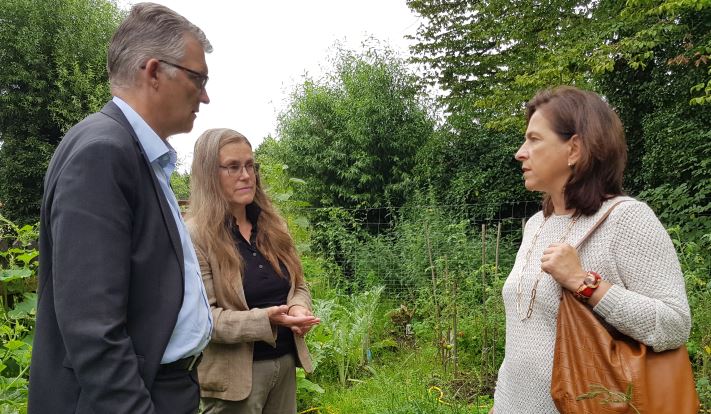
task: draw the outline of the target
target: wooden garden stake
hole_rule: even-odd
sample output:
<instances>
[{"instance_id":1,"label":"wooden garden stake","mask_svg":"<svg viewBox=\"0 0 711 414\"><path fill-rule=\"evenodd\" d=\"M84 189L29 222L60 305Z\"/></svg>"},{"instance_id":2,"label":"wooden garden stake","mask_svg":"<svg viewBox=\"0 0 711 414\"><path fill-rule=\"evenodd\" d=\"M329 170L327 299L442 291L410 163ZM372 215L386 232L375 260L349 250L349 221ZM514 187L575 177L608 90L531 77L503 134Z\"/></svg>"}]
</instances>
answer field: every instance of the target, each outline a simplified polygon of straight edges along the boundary
<instances>
[{"instance_id":1,"label":"wooden garden stake","mask_svg":"<svg viewBox=\"0 0 711 414\"><path fill-rule=\"evenodd\" d=\"M440 359L443 366L446 370L445 361L441 327L440 320L440 308L437 300L436 287L437 282L436 279L435 268L433 262L430 240L429 223L425 223L425 228L427 245L427 249L431 273L432 287L433 301L435 308L435 312L437 335L439 349Z\"/></svg>"}]
</instances>

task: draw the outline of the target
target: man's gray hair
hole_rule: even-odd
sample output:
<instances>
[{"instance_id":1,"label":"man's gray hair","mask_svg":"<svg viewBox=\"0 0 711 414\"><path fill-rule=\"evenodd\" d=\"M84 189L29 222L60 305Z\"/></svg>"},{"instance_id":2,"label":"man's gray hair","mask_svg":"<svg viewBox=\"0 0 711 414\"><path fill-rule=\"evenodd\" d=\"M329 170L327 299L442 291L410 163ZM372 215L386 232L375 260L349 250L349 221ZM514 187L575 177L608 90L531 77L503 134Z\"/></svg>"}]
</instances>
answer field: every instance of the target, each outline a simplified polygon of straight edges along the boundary
<instances>
[{"instance_id":1,"label":"man's gray hair","mask_svg":"<svg viewBox=\"0 0 711 414\"><path fill-rule=\"evenodd\" d=\"M162 5L151 3L138 3L132 7L128 15L119 26L112 38L108 49L107 68L110 82L112 87L125 88L133 85L138 71L149 59L154 58L175 62L179 62L184 56L185 50L185 35L192 35L201 43L203 50L207 53L212 52L212 47L204 32L181 15Z\"/></svg>"}]
</instances>

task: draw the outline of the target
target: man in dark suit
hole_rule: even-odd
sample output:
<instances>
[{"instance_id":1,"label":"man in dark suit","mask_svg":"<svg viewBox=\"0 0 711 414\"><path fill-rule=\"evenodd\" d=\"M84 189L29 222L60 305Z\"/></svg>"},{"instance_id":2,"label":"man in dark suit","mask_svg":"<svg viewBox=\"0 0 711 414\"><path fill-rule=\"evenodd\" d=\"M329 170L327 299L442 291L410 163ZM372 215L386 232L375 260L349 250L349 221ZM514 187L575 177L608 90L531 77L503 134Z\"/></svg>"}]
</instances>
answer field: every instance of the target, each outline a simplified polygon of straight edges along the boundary
<instances>
[{"instance_id":1,"label":"man in dark suit","mask_svg":"<svg viewBox=\"0 0 711 414\"><path fill-rule=\"evenodd\" d=\"M196 365L211 333L212 322L193 247L168 180L175 166L176 154L166 140L172 134L190 131L201 103L210 103L205 88L208 77L205 53L213 50L203 31L167 7L144 2L134 6L111 40L107 65L113 98L100 112L89 116L69 130L56 150L45 177L40 226L40 260L37 320L30 376L29 414L88 413L195 413L199 403Z\"/></svg>"}]
</instances>

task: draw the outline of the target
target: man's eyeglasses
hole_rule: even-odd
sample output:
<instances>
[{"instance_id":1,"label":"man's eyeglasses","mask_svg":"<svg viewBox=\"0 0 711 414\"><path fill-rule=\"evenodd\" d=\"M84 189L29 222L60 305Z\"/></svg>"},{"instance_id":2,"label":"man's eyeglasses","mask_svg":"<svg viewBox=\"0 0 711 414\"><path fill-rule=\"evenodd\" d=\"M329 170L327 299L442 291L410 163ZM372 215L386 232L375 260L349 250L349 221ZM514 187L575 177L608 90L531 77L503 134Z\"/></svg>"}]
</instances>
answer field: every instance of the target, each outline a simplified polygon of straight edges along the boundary
<instances>
[{"instance_id":1,"label":"man's eyeglasses","mask_svg":"<svg viewBox=\"0 0 711 414\"><path fill-rule=\"evenodd\" d=\"M176 68L182 70L188 74L195 82L196 80L196 85L202 90L204 90L209 78L208 76L174 63L165 60L159 59L159 62L163 63Z\"/></svg>"},{"instance_id":2,"label":"man's eyeglasses","mask_svg":"<svg viewBox=\"0 0 711 414\"><path fill-rule=\"evenodd\" d=\"M236 176L240 176L243 170L247 172L248 175L253 176L259 171L259 163L248 163L244 165L238 164L233 164L226 166L221 165L218 167L227 171L228 175L238 177Z\"/></svg>"}]
</instances>

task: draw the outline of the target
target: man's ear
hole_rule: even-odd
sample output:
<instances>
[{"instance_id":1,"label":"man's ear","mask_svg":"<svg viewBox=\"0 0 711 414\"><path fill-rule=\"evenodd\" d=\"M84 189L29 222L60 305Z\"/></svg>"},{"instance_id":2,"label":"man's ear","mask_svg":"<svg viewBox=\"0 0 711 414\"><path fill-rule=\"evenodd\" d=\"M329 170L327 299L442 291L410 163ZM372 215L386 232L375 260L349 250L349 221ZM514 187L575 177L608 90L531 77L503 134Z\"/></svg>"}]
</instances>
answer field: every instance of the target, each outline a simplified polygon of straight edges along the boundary
<instances>
[{"instance_id":1,"label":"man's ear","mask_svg":"<svg viewBox=\"0 0 711 414\"><path fill-rule=\"evenodd\" d=\"M145 64L142 69L142 73L141 75L147 83L149 83L153 88L157 87L158 81L158 77L157 75L160 63L158 59L150 58Z\"/></svg>"}]
</instances>

